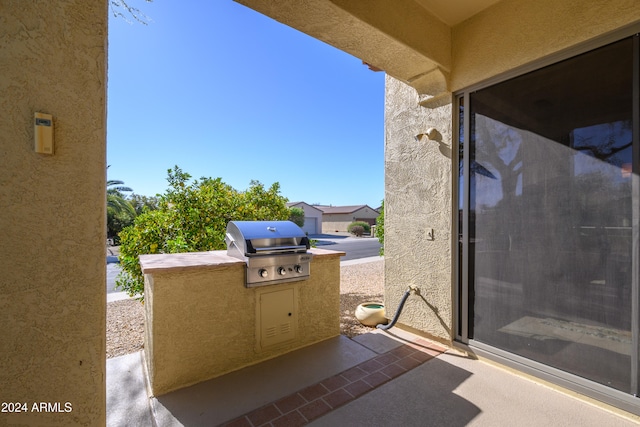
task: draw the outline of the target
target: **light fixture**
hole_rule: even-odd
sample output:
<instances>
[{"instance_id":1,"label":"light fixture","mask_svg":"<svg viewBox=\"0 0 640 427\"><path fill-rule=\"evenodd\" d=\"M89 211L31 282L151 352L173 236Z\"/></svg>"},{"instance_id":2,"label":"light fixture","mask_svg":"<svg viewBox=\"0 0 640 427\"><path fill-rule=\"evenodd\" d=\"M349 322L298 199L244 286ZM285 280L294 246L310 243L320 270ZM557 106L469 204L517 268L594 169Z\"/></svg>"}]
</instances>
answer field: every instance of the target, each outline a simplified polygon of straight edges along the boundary
<instances>
[{"instance_id":1,"label":"light fixture","mask_svg":"<svg viewBox=\"0 0 640 427\"><path fill-rule=\"evenodd\" d=\"M440 133L434 128L430 128L424 133L420 133L418 134L414 137L416 142L420 142L421 138L426 136L428 140L430 140L439 141L442 137Z\"/></svg>"}]
</instances>

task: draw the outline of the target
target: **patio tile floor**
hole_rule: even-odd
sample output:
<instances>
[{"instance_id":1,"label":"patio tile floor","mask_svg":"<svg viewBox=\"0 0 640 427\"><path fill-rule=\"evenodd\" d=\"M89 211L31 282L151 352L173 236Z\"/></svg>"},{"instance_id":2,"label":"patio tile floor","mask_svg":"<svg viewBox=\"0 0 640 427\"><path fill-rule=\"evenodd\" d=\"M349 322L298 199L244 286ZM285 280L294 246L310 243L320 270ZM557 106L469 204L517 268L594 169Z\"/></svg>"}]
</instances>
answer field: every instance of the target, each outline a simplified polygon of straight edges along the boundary
<instances>
[{"instance_id":1,"label":"patio tile floor","mask_svg":"<svg viewBox=\"0 0 640 427\"><path fill-rule=\"evenodd\" d=\"M254 410L223 425L227 427L246 426L256 427L263 426L302 426L327 413L352 401L368 392L373 390L391 380L404 374L443 353L446 349L428 341L418 338L413 342L402 345L333 376L262 407Z\"/></svg>"},{"instance_id":2,"label":"patio tile floor","mask_svg":"<svg viewBox=\"0 0 640 427\"><path fill-rule=\"evenodd\" d=\"M158 397L147 397L144 384L141 352L107 360L107 426L133 425L170 427L215 426L247 427L266 426L294 426L311 425L315 427L356 426L438 426L445 425L486 426L537 426L544 425L593 427L638 425L639 417L617 414L492 365L467 357L453 350L446 351L438 345L398 328L385 332L377 330L352 338L339 336L261 363Z\"/></svg>"}]
</instances>

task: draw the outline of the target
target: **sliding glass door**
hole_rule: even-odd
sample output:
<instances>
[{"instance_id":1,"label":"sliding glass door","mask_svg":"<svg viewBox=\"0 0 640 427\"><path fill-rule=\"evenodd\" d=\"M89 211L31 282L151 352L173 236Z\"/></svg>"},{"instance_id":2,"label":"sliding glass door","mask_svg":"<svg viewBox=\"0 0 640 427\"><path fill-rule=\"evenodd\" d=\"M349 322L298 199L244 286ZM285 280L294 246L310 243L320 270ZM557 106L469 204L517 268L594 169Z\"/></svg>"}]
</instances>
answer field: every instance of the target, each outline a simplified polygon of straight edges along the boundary
<instances>
[{"instance_id":1,"label":"sliding glass door","mask_svg":"<svg viewBox=\"0 0 640 427\"><path fill-rule=\"evenodd\" d=\"M638 244L638 70L638 41L634 36L512 79L464 95L459 101L461 133L460 146L460 257L459 316L458 334L466 338L627 393L637 393L637 306L631 302L637 298Z\"/></svg>"}]
</instances>

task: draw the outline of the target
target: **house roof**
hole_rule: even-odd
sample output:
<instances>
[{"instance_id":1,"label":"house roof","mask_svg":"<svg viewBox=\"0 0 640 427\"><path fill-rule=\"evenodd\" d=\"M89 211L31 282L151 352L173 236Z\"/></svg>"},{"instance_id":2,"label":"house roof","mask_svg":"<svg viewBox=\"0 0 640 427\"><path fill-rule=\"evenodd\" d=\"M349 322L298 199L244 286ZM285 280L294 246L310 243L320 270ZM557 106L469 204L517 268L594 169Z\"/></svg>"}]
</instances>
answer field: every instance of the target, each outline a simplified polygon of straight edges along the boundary
<instances>
[{"instance_id":1,"label":"house roof","mask_svg":"<svg viewBox=\"0 0 640 427\"><path fill-rule=\"evenodd\" d=\"M355 212L364 208L368 208L376 212L379 212L367 205L360 205L338 206L314 205L319 209L325 214L346 214Z\"/></svg>"},{"instance_id":2,"label":"house roof","mask_svg":"<svg viewBox=\"0 0 640 427\"><path fill-rule=\"evenodd\" d=\"M286 205L288 207L296 207L300 205L305 205L310 208L312 208L321 212L323 211L316 206L312 205L310 205L305 202L287 202Z\"/></svg>"}]
</instances>

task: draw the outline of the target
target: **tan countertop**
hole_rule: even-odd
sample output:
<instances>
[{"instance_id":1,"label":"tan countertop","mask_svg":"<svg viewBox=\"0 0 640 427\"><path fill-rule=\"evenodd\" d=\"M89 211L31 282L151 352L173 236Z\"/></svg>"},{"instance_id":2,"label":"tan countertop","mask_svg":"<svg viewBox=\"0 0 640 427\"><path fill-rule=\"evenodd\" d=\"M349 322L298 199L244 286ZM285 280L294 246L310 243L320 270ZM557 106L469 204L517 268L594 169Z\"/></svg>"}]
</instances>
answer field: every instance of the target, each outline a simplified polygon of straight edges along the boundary
<instances>
[{"instance_id":1,"label":"tan countertop","mask_svg":"<svg viewBox=\"0 0 640 427\"><path fill-rule=\"evenodd\" d=\"M227 255L226 249L217 251L193 252L170 254L149 254L140 256L140 263L143 274L150 274L165 271L169 271L174 272L187 269L200 268L225 268L237 264L245 264L244 261ZM314 248L308 250L316 257L340 257L345 255L345 252Z\"/></svg>"}]
</instances>

